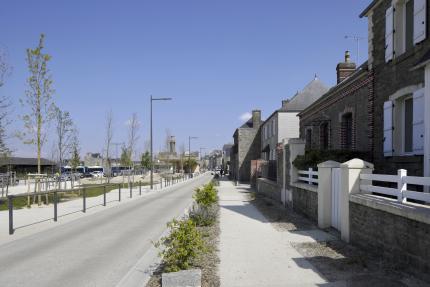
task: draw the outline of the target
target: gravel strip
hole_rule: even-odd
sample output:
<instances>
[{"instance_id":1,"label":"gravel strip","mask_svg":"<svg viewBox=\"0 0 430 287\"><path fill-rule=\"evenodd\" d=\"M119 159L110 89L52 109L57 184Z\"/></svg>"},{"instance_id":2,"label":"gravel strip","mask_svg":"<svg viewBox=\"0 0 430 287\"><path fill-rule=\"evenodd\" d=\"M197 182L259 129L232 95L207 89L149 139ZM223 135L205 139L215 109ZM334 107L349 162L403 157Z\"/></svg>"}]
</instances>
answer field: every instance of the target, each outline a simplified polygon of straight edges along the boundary
<instances>
[{"instance_id":1,"label":"gravel strip","mask_svg":"<svg viewBox=\"0 0 430 287\"><path fill-rule=\"evenodd\" d=\"M308 261L317 269L320 274L330 282L341 282L341 286L362 287L372 286L373 287L402 287L406 286L413 287L429 286L429 284L403 273L382 259L344 242L340 240L325 242L299 243L291 243L294 248ZM250 196L250 201L259 209L278 231L283 231L308 230L317 229L316 225L308 219L296 213L290 208L285 208L281 205L273 200L262 195L256 195L254 194ZM335 236L339 237L338 232L331 229L325 230Z\"/></svg>"},{"instance_id":2,"label":"gravel strip","mask_svg":"<svg viewBox=\"0 0 430 287\"><path fill-rule=\"evenodd\" d=\"M313 222L306 218L300 215L295 212L290 208L285 208L278 203L273 201L273 200L262 195L256 194L251 194L250 199L251 203L270 221L276 230L281 231L296 231L313 229L317 228Z\"/></svg>"},{"instance_id":3,"label":"gravel strip","mask_svg":"<svg viewBox=\"0 0 430 287\"><path fill-rule=\"evenodd\" d=\"M219 271L218 273L219 260L218 251L220 231L219 212L219 205L218 208L218 217L214 225L206 227L198 227L198 230L202 233L203 239L209 251L205 253L198 258L190 269L197 268L202 269L202 287L216 287L220 286ZM147 283L146 287L161 287L161 274L163 273L164 267L161 265L154 273L151 277L150 281Z\"/></svg>"}]
</instances>

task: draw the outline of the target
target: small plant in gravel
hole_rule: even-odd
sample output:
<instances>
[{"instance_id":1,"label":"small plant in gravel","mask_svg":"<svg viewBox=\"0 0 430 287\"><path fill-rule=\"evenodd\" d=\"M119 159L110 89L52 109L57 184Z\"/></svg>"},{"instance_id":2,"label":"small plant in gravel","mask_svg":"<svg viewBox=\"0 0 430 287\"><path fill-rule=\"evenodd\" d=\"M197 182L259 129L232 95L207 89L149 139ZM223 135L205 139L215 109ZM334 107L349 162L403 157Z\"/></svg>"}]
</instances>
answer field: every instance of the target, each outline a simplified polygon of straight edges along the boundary
<instances>
[{"instance_id":1,"label":"small plant in gravel","mask_svg":"<svg viewBox=\"0 0 430 287\"><path fill-rule=\"evenodd\" d=\"M156 247L164 246L164 249L159 254L163 260L166 272L175 272L188 269L194 260L200 255L204 253L206 249L201 234L197 229L194 221L190 219L177 220L175 219L167 224L170 232L168 236L161 238L159 242L154 243Z\"/></svg>"},{"instance_id":2,"label":"small plant in gravel","mask_svg":"<svg viewBox=\"0 0 430 287\"><path fill-rule=\"evenodd\" d=\"M219 186L220 185L219 180L220 179L212 179L211 182L214 186Z\"/></svg>"},{"instance_id":3,"label":"small plant in gravel","mask_svg":"<svg viewBox=\"0 0 430 287\"><path fill-rule=\"evenodd\" d=\"M197 188L193 196L197 204L203 207L209 207L214 204L218 202L218 197L217 190L212 183L209 183L201 188Z\"/></svg>"},{"instance_id":4,"label":"small plant in gravel","mask_svg":"<svg viewBox=\"0 0 430 287\"><path fill-rule=\"evenodd\" d=\"M212 206L206 207L198 205L194 206L193 207L189 215L191 220L193 220L195 224L199 227L201 227L212 226L216 221L218 213L218 206L214 204Z\"/></svg>"},{"instance_id":5,"label":"small plant in gravel","mask_svg":"<svg viewBox=\"0 0 430 287\"><path fill-rule=\"evenodd\" d=\"M217 190L214 186L212 182L200 188L196 189L195 193L193 197L195 199L196 203L190 212L190 217L199 227L204 226L210 226L214 224L217 218L218 212L218 204L217 206L218 198Z\"/></svg>"}]
</instances>

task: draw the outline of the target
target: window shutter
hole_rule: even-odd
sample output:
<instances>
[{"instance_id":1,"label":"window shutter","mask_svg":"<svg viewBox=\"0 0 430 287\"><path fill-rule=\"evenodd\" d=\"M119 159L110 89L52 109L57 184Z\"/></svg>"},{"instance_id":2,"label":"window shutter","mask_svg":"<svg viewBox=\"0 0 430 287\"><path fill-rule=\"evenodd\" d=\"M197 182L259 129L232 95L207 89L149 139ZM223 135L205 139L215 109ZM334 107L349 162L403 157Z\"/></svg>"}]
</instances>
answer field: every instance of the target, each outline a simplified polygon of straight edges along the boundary
<instances>
[{"instance_id":1,"label":"window shutter","mask_svg":"<svg viewBox=\"0 0 430 287\"><path fill-rule=\"evenodd\" d=\"M426 1L428 0L414 0L414 44L416 44L422 41L426 38Z\"/></svg>"},{"instance_id":2,"label":"window shutter","mask_svg":"<svg viewBox=\"0 0 430 287\"><path fill-rule=\"evenodd\" d=\"M393 139L392 141L393 133L393 102L391 101L386 101L384 104L384 133L383 146L384 156L392 156L393 154Z\"/></svg>"},{"instance_id":3,"label":"window shutter","mask_svg":"<svg viewBox=\"0 0 430 287\"><path fill-rule=\"evenodd\" d=\"M424 152L424 89L421 89L414 92L413 97L413 150L414 154L418 154L422 155Z\"/></svg>"},{"instance_id":4,"label":"window shutter","mask_svg":"<svg viewBox=\"0 0 430 287\"><path fill-rule=\"evenodd\" d=\"M393 43L394 35L394 21L393 7L389 7L386 11L385 24L386 22L385 33L385 61L387 62L391 60L392 60L394 52L394 47Z\"/></svg>"}]
</instances>

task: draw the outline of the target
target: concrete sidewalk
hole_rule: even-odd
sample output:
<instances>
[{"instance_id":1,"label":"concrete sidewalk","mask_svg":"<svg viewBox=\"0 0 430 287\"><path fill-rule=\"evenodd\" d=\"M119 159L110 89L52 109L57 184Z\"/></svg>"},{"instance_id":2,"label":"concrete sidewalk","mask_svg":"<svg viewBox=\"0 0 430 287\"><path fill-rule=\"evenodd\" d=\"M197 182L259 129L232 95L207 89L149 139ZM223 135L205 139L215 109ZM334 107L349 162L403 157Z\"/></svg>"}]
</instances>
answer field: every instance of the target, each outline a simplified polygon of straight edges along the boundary
<instances>
[{"instance_id":1,"label":"concrete sidewalk","mask_svg":"<svg viewBox=\"0 0 430 287\"><path fill-rule=\"evenodd\" d=\"M220 244L220 268L221 286L337 286L324 279L318 271L291 245L295 242L311 242L332 240L332 236L327 233L317 229L298 232L278 232L265 217L249 201L248 194L250 190L248 185L234 186L230 181L220 181L219 193L221 209L220 214L220 225L221 229Z\"/></svg>"}]
</instances>

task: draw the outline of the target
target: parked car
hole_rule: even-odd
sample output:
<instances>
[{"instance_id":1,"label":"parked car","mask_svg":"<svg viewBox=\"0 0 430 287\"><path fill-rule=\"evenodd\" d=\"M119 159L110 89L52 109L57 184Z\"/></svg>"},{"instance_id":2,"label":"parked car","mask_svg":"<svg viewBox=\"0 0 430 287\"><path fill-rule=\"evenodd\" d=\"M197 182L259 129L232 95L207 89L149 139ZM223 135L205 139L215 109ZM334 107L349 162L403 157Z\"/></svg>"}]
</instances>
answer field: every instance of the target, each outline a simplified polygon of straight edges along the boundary
<instances>
[{"instance_id":1,"label":"parked car","mask_svg":"<svg viewBox=\"0 0 430 287\"><path fill-rule=\"evenodd\" d=\"M83 173L82 177L85 178L91 178L92 177L92 173L90 172L87 172Z\"/></svg>"},{"instance_id":2,"label":"parked car","mask_svg":"<svg viewBox=\"0 0 430 287\"><path fill-rule=\"evenodd\" d=\"M99 178L104 177L104 173L101 171L95 171L91 173L92 177L95 178Z\"/></svg>"},{"instance_id":3,"label":"parked car","mask_svg":"<svg viewBox=\"0 0 430 287\"><path fill-rule=\"evenodd\" d=\"M71 179L71 174L67 172L66 173L62 173L59 177L59 180L62 181L70 181Z\"/></svg>"}]
</instances>

